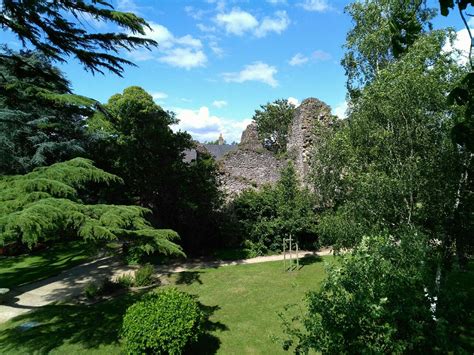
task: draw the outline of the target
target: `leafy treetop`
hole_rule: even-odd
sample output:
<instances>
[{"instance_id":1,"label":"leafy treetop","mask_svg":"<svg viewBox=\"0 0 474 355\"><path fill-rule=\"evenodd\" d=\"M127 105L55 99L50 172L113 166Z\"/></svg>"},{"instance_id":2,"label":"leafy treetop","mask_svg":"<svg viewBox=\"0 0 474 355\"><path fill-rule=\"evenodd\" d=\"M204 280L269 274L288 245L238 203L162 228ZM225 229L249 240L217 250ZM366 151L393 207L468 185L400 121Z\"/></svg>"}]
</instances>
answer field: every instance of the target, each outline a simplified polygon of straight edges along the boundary
<instances>
[{"instance_id":1,"label":"leafy treetop","mask_svg":"<svg viewBox=\"0 0 474 355\"><path fill-rule=\"evenodd\" d=\"M295 109L295 106L284 99L279 99L261 106L261 110L256 109L253 119L256 123L259 136L266 148L277 153L282 153L286 151L286 148L289 126L292 121Z\"/></svg>"}]
</instances>

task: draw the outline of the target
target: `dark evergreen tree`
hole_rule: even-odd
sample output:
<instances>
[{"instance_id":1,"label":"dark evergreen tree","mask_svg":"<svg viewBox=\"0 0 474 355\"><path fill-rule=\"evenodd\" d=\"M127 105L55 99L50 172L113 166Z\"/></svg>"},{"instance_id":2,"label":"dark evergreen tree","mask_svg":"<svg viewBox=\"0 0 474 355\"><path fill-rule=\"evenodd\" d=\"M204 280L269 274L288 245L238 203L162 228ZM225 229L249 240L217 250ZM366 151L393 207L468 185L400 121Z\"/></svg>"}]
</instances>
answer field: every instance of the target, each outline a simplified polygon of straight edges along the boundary
<instances>
[{"instance_id":1,"label":"dark evergreen tree","mask_svg":"<svg viewBox=\"0 0 474 355\"><path fill-rule=\"evenodd\" d=\"M86 145L90 138L85 129L85 119L92 114L95 101L85 97L72 94L69 83L58 69L52 66L50 62L45 56L35 52L10 53L0 63L0 174L25 173L37 166L42 166L69 159L73 157L85 154Z\"/></svg>"},{"instance_id":2,"label":"dark evergreen tree","mask_svg":"<svg viewBox=\"0 0 474 355\"><path fill-rule=\"evenodd\" d=\"M145 20L132 13L117 12L109 2L102 0L19 0L4 0L0 5L0 28L11 30L20 40L24 46L32 46L49 58L56 61L65 62L69 56L74 56L88 71L103 73L103 69L107 69L116 74L121 75L124 65L134 65L131 61L118 56L119 50L130 50L140 47L149 48L158 44L154 40L144 38L145 28L149 27ZM104 33L86 30L83 24L89 18L103 22L108 22L125 30L119 33L109 32ZM4 59L8 57L8 53L2 53L0 58Z\"/></svg>"},{"instance_id":3,"label":"dark evergreen tree","mask_svg":"<svg viewBox=\"0 0 474 355\"><path fill-rule=\"evenodd\" d=\"M31 247L40 242L59 240L70 238L81 238L91 241L104 241L117 240L130 242L129 252L135 260L142 255L158 252L166 254L183 255L181 248L172 241L179 238L176 232L169 230L159 230L152 227L145 217L150 211L138 206L126 206L91 203L87 204L83 202L87 197L88 188L93 184L109 184L121 182L121 179L93 166L91 161L81 158L77 158L69 161L39 168L25 175L0 177L0 246L18 242Z\"/></svg>"}]
</instances>

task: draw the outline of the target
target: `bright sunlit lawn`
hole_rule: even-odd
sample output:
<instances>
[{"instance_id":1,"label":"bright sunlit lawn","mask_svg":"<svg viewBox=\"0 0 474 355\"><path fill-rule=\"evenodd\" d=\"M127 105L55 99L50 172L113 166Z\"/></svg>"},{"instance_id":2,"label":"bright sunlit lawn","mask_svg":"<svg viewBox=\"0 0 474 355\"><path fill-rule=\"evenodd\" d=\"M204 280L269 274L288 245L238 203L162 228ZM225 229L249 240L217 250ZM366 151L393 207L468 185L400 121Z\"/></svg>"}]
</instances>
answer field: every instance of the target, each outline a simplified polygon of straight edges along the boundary
<instances>
[{"instance_id":1,"label":"bright sunlit lawn","mask_svg":"<svg viewBox=\"0 0 474 355\"><path fill-rule=\"evenodd\" d=\"M280 342L273 340L283 335L278 312L282 311L285 305L295 303L303 305L302 299L307 291L318 288L324 276L324 261L331 261L331 256L317 259L306 259L298 272L284 272L282 261L257 264L230 266L213 269L203 269L172 275L166 279L170 284L197 296L211 316L207 325L209 333L201 339L197 349L193 349L193 353L254 354L268 354L283 353ZM36 353L101 353L116 354L122 350L118 341L122 317L127 307L140 296L128 294L111 301L102 302L91 306L53 305L44 307L35 312L20 317L0 327L1 354ZM19 326L28 322L36 327L23 331ZM300 307L294 307L294 313L299 311Z\"/></svg>"}]
</instances>

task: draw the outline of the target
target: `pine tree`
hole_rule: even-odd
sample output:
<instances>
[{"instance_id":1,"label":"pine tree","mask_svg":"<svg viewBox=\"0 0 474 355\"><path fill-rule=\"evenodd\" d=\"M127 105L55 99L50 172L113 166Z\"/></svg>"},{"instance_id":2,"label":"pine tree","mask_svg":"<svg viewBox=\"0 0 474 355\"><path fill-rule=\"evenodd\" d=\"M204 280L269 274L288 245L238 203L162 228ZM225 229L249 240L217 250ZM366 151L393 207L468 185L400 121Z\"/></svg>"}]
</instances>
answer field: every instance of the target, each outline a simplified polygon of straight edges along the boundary
<instances>
[{"instance_id":1,"label":"pine tree","mask_svg":"<svg viewBox=\"0 0 474 355\"><path fill-rule=\"evenodd\" d=\"M139 47L149 48L158 44L153 40L144 38L145 28L149 27L145 20L132 13L117 12L109 2L102 0L54 0L39 0L27 1L3 0L0 4L0 28L9 30L15 33L24 46L32 46L49 58L61 62L66 62L68 57L73 56L89 71L103 73L104 68L120 76L124 69L122 65L135 65L130 61L122 58L117 55L120 50L132 50ZM126 32L120 33L109 32L105 33L87 31L83 23L87 22L87 18L110 23L120 27ZM0 58L5 59L9 54L1 54Z\"/></svg>"},{"instance_id":2,"label":"pine tree","mask_svg":"<svg viewBox=\"0 0 474 355\"><path fill-rule=\"evenodd\" d=\"M52 66L49 60L39 53L29 51L20 53L9 52L9 57L0 62L0 174L8 174L25 173L31 171L34 167L46 165L70 159L79 155L84 155L86 146L92 135L87 134L85 126L85 119L93 113L97 101L81 96L72 94L69 83L58 69Z\"/></svg>"},{"instance_id":3,"label":"pine tree","mask_svg":"<svg viewBox=\"0 0 474 355\"><path fill-rule=\"evenodd\" d=\"M95 167L90 160L78 158L69 161L55 164L51 166L38 168L26 175L8 176L0 176L0 246L18 242L31 247L40 242L70 237L78 237L91 241L108 240L122 240L130 243L130 253L136 256L158 252L169 255L184 255L181 248L172 241L179 239L178 234L170 229L154 229L144 217L151 211L142 207L100 204L86 204L82 201L90 184L109 184L120 182L120 178Z\"/></svg>"}]
</instances>

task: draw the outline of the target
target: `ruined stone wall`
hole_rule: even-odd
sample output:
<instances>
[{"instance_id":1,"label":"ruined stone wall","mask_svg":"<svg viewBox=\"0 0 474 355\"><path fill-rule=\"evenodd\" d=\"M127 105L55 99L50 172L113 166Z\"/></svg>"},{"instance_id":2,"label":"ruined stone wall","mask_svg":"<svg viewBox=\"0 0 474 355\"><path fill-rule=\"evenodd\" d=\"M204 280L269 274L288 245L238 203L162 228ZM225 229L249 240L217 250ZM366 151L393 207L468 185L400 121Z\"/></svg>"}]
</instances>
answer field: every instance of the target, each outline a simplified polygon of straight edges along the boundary
<instances>
[{"instance_id":1,"label":"ruined stone wall","mask_svg":"<svg viewBox=\"0 0 474 355\"><path fill-rule=\"evenodd\" d=\"M287 147L288 156L294 161L296 171L303 185L308 185L310 174L311 160L314 153L314 148L317 143L317 126L318 122L326 125L330 123L332 118L331 113L331 108L323 102L315 98L308 98L303 100L300 106L296 109L294 119L290 126L289 131Z\"/></svg>"},{"instance_id":2,"label":"ruined stone wall","mask_svg":"<svg viewBox=\"0 0 474 355\"><path fill-rule=\"evenodd\" d=\"M249 188L258 188L266 184L273 184L278 181L283 163L275 157L273 153L265 149L258 139L258 134L256 129L256 125L253 123L243 132L241 142L237 150L227 153L219 163L221 168L222 176L221 182L225 191L230 196L235 195Z\"/></svg>"},{"instance_id":3,"label":"ruined stone wall","mask_svg":"<svg viewBox=\"0 0 474 355\"><path fill-rule=\"evenodd\" d=\"M244 190L250 188L258 188L266 184L274 184L280 179L280 171L287 164L286 160L279 159L271 152L264 148L259 139L256 124L252 122L242 134L241 142L236 150L227 153L219 160L222 187L229 197L235 196ZM307 186L310 173L311 159L314 153L314 147L318 141L317 127L319 123L326 125L330 123L332 118L330 107L320 100L313 98L309 98L304 100L296 110L295 115L290 127L287 146L288 156L295 164L295 169L302 184Z\"/></svg>"}]
</instances>

